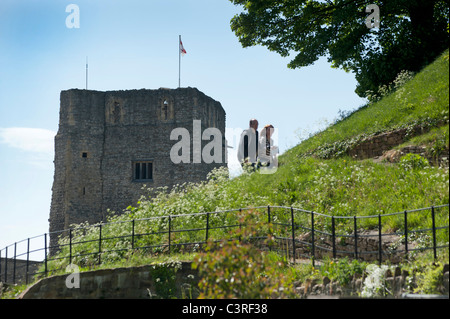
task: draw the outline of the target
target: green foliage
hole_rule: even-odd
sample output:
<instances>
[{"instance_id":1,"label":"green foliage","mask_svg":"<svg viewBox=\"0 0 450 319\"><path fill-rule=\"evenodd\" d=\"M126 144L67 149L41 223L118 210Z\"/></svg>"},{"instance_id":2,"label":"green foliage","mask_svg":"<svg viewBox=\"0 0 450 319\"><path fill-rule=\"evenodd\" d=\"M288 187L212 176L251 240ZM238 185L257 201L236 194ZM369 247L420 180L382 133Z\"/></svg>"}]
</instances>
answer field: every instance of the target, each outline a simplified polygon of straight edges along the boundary
<instances>
[{"instance_id":1,"label":"green foliage","mask_svg":"<svg viewBox=\"0 0 450 319\"><path fill-rule=\"evenodd\" d=\"M160 264L153 265L151 271L151 275L154 280L155 290L156 290L157 298L165 299L174 298L176 291L176 273L181 267L181 263L164 263Z\"/></svg>"},{"instance_id":2,"label":"green foliage","mask_svg":"<svg viewBox=\"0 0 450 319\"><path fill-rule=\"evenodd\" d=\"M156 255L167 252L167 248L144 249L140 248L168 244L168 218L163 216L179 214L195 214L172 218L171 223L172 230L187 229L205 229L208 210L212 212L234 208L271 205L292 206L334 216L373 215L397 212L404 210L448 203L449 197L448 189L449 181L448 168L428 166L421 169L404 169L400 166L390 166L369 161L357 161L347 158L336 159L325 161L312 158L305 158L282 165L274 175L246 174L234 179L222 179L223 171L219 170L206 182L199 185L187 185L168 192L164 190L149 198L142 198L138 207L130 208L122 215L111 215L108 220L112 224L102 225L102 249L101 262L107 264L130 258L132 225L131 220L135 220L134 248L137 252ZM81 267L92 267L98 264L98 250L99 226L78 225L73 230L72 262ZM236 212L209 215L209 238L216 240L225 239L228 230L216 228L226 226L232 229L240 224ZM193 232L172 232L171 244L205 241L206 231L200 230ZM49 269L64 269L69 262L69 239L65 237L59 241L64 245L56 258L65 257L49 262ZM424 225L429 226L430 218L427 214L413 214L408 220L410 229ZM386 229L398 230L403 228L403 219L391 216L383 218L383 224ZM286 223L291 218L281 210L273 209L271 220ZM316 223L317 230L329 231L330 223L329 219L317 218ZM448 221L448 210L439 210L436 221L438 225L446 225ZM360 220L358 227L369 228L377 226L377 218ZM309 215L300 213L295 217L297 223L305 224L309 223ZM352 232L352 224L338 224L340 232ZM438 232L438 240L444 242L448 242L448 233ZM183 252L183 246L173 246L171 252ZM278 235L283 235L288 230L277 228ZM265 211L265 209L255 209L255 211Z\"/></svg>"},{"instance_id":3,"label":"green foliage","mask_svg":"<svg viewBox=\"0 0 450 319\"><path fill-rule=\"evenodd\" d=\"M412 145L423 146L426 148L427 155L436 158L444 153L445 150L448 150L449 142L449 126L445 125L437 128L432 128L429 132L412 138L406 142L396 147L395 149L400 149L406 146Z\"/></svg>"},{"instance_id":4,"label":"green foliage","mask_svg":"<svg viewBox=\"0 0 450 319\"><path fill-rule=\"evenodd\" d=\"M349 260L347 257L336 260L325 260L320 268L320 272L322 276L327 276L330 280L339 282L340 284L345 285L349 284L353 278L356 273L362 276L364 272L367 265L365 262L361 262L357 260Z\"/></svg>"},{"instance_id":5,"label":"green foliage","mask_svg":"<svg viewBox=\"0 0 450 319\"><path fill-rule=\"evenodd\" d=\"M413 79L415 73L406 70L402 70L397 76L395 80L391 83L383 85L379 87L377 92L372 91L370 90L366 92L366 96L368 100L372 103L378 101L392 93L398 90L398 94L395 99L401 103L408 100L408 95L405 96L405 90L401 88L408 82Z\"/></svg>"},{"instance_id":6,"label":"green foliage","mask_svg":"<svg viewBox=\"0 0 450 319\"><path fill-rule=\"evenodd\" d=\"M429 142L430 146L428 148L428 152L432 157L436 159L443 154L446 149L448 152L449 146L449 126L447 126L440 129L441 130L436 130L429 135L429 138L432 140Z\"/></svg>"},{"instance_id":7,"label":"green foliage","mask_svg":"<svg viewBox=\"0 0 450 319\"><path fill-rule=\"evenodd\" d=\"M2 283L0 286L0 299L16 299L22 292L26 290L28 286L24 284L20 285L9 285L5 288Z\"/></svg>"},{"instance_id":8,"label":"green foliage","mask_svg":"<svg viewBox=\"0 0 450 319\"><path fill-rule=\"evenodd\" d=\"M430 63L449 46L448 21L449 6L448 1L441 0L431 1L409 1L406 6L404 0L378 0L370 2L379 6L381 22L380 28L370 29L365 24L369 15L366 11L367 2L306 0L296 1L275 0L271 1L241 0L229 0L234 4L242 6L243 11L232 18L231 27L243 47L262 45L284 57L294 55L287 67L297 68L311 65L322 56L327 56L333 67L354 73L358 84L356 91L361 97L369 90L377 90L381 86L392 82L401 70L419 71L426 65Z\"/></svg>"},{"instance_id":9,"label":"green foliage","mask_svg":"<svg viewBox=\"0 0 450 319\"><path fill-rule=\"evenodd\" d=\"M442 287L443 279L443 263L437 263L426 266L416 273L417 282L417 286L414 291L415 293L426 294L443 294L443 285Z\"/></svg>"},{"instance_id":10,"label":"green foliage","mask_svg":"<svg viewBox=\"0 0 450 319\"><path fill-rule=\"evenodd\" d=\"M285 297L293 297L292 281L281 271L287 268L286 262L269 254L263 252L251 243L264 230L268 232L268 239L264 241L263 246L270 247L273 243L273 239L270 234L270 225L260 223L256 217L257 213L251 211L240 218L241 229L231 233L230 238L217 243L213 241L209 242L205 253L199 254L194 261L194 267L199 270L200 280L199 287L201 292L199 298L228 299L236 298L241 299L261 299Z\"/></svg>"},{"instance_id":11,"label":"green foliage","mask_svg":"<svg viewBox=\"0 0 450 319\"><path fill-rule=\"evenodd\" d=\"M413 170L422 169L429 166L429 164L428 160L417 154L415 154L409 153L401 158L400 161L400 165L405 169L411 169Z\"/></svg>"},{"instance_id":12,"label":"green foliage","mask_svg":"<svg viewBox=\"0 0 450 319\"><path fill-rule=\"evenodd\" d=\"M415 129L422 130L448 125L449 117L449 62L444 57L448 53L448 49L444 54L409 81L404 82L395 92L374 103L370 103L353 112L348 116L320 131L310 135L308 139L288 151L280 157L280 164L287 157L315 155L325 159L344 155L350 148L366 138L389 130L400 129L405 129L411 134Z\"/></svg>"}]
</instances>

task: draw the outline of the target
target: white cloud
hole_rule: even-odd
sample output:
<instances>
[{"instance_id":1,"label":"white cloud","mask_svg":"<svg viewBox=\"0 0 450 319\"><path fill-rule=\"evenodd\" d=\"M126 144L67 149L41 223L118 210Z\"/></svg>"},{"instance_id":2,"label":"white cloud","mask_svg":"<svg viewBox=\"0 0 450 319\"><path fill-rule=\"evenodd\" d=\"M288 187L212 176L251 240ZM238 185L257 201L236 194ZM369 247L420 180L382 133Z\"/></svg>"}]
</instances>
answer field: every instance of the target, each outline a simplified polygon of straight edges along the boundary
<instances>
[{"instance_id":1,"label":"white cloud","mask_svg":"<svg viewBox=\"0 0 450 319\"><path fill-rule=\"evenodd\" d=\"M53 169L54 139L56 132L50 130L37 128L0 128L0 146L5 145L8 147L29 153L28 155L20 160L21 162L25 161L41 169Z\"/></svg>"},{"instance_id":2,"label":"white cloud","mask_svg":"<svg viewBox=\"0 0 450 319\"><path fill-rule=\"evenodd\" d=\"M19 149L24 151L36 153L53 154L54 150L54 139L56 132L50 130L37 128L0 128L0 143L5 144L10 147Z\"/></svg>"}]
</instances>

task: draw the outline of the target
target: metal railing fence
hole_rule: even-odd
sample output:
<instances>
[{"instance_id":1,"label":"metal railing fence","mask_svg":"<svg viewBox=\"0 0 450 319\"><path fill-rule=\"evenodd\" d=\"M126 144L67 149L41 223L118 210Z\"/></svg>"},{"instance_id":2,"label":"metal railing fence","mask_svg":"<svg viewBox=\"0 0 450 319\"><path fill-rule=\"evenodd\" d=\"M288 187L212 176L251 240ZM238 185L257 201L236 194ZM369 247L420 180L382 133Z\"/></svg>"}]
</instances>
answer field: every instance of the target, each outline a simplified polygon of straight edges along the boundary
<instances>
[{"instance_id":1,"label":"metal railing fence","mask_svg":"<svg viewBox=\"0 0 450 319\"><path fill-rule=\"evenodd\" d=\"M76 262L91 266L115 259L125 258L125 253L130 252L143 251L147 254L170 254L174 252L199 251L210 240L220 241L226 239L228 230L243 226L236 217L241 213L247 211L258 212L262 222L272 225L274 237L278 245L274 248L294 262L303 259L310 259L314 267L315 261L326 256L333 258L348 257L362 260L367 256L375 257L380 264L394 254L407 258L410 253L417 251L432 250L435 260L439 249L449 248L448 233L449 204L442 205L393 213L367 216L332 216L292 207L278 206L262 206L203 213L172 215L98 224L69 229L28 238L8 246L0 250L0 282L13 283L23 282L27 284L34 275L45 276L61 269L61 265L67 265ZM383 221L388 218L400 220L403 228L395 232L383 232ZM421 219L426 218L426 228L417 228L413 214L422 214ZM396 236L397 240L394 248L383 243L383 238ZM50 245L50 236L60 238L57 245ZM265 234L260 234L254 239L266 239ZM443 232L440 238L445 238L438 243L439 232ZM372 231L367 233L368 224ZM373 245L366 245L371 239ZM413 246L411 237L415 237ZM418 247L417 241L421 242Z\"/></svg>"}]
</instances>

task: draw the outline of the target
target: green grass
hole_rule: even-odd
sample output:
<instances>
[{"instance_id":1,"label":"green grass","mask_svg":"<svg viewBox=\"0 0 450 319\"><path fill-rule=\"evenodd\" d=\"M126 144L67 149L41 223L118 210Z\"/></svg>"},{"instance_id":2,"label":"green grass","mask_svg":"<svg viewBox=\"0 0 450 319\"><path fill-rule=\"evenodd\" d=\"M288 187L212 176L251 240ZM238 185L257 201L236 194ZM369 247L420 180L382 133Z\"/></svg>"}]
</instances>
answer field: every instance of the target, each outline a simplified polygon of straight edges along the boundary
<instances>
[{"instance_id":1,"label":"green grass","mask_svg":"<svg viewBox=\"0 0 450 319\"><path fill-rule=\"evenodd\" d=\"M449 59L448 61L449 51L447 50L443 55L395 92L375 103L366 105L352 115L320 132L285 153L284 157L286 161L296 155L310 152L325 145L348 140L363 135L365 136L402 127L406 127L423 123L430 123L448 121L449 115Z\"/></svg>"}]
</instances>

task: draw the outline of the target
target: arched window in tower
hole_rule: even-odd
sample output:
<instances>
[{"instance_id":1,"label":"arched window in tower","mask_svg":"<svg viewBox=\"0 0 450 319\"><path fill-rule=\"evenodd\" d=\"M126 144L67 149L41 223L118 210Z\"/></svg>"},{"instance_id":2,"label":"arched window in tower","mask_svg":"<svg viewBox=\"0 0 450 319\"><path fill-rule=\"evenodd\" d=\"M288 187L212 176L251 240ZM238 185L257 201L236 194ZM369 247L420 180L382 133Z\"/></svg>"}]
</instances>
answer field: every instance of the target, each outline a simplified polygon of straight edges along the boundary
<instances>
[{"instance_id":1,"label":"arched window in tower","mask_svg":"<svg viewBox=\"0 0 450 319\"><path fill-rule=\"evenodd\" d=\"M162 116L163 120L167 120L168 119L169 105L168 101L166 100L164 100L163 105Z\"/></svg>"},{"instance_id":2,"label":"arched window in tower","mask_svg":"<svg viewBox=\"0 0 450 319\"><path fill-rule=\"evenodd\" d=\"M118 123L120 122L121 114L120 103L118 102L114 102L113 116L114 122L114 123Z\"/></svg>"},{"instance_id":3,"label":"arched window in tower","mask_svg":"<svg viewBox=\"0 0 450 319\"><path fill-rule=\"evenodd\" d=\"M174 102L172 98L168 97L165 97L160 100L160 108L158 116L160 120L165 121L172 120L174 117Z\"/></svg>"}]
</instances>

